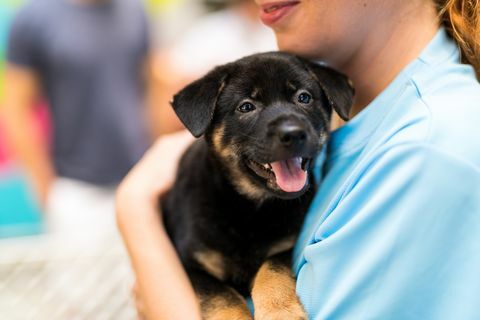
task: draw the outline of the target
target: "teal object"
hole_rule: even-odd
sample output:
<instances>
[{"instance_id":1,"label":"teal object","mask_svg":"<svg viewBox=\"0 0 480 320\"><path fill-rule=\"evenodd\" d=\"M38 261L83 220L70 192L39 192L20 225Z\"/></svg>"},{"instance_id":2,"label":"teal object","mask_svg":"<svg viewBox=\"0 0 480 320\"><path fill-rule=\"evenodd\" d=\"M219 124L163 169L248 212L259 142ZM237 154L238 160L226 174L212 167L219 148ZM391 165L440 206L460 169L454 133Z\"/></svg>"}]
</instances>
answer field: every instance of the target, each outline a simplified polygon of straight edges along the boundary
<instances>
[{"instance_id":1,"label":"teal object","mask_svg":"<svg viewBox=\"0 0 480 320\"><path fill-rule=\"evenodd\" d=\"M26 179L17 171L13 169L0 173L0 238L37 234L43 232L43 220L40 210L27 186Z\"/></svg>"},{"instance_id":2,"label":"teal object","mask_svg":"<svg viewBox=\"0 0 480 320\"><path fill-rule=\"evenodd\" d=\"M11 22L13 14L13 12L12 8L8 7L2 5L1 7L0 5L0 52L4 53L7 41L7 37L9 26Z\"/></svg>"},{"instance_id":3,"label":"teal object","mask_svg":"<svg viewBox=\"0 0 480 320\"><path fill-rule=\"evenodd\" d=\"M9 2L0 4L0 101L3 95L3 88L4 86L2 76L5 63L6 55L6 50L8 38L8 34L11 23L18 8L18 1L11 1Z\"/></svg>"},{"instance_id":4,"label":"teal object","mask_svg":"<svg viewBox=\"0 0 480 320\"><path fill-rule=\"evenodd\" d=\"M28 187L25 179L19 170L12 168L0 169L0 238L37 234L43 232L43 222L41 212ZM2 72L5 61L8 34L12 20L22 1L8 1L0 3L0 72ZM3 84L0 77L0 97L2 96Z\"/></svg>"},{"instance_id":5,"label":"teal object","mask_svg":"<svg viewBox=\"0 0 480 320\"><path fill-rule=\"evenodd\" d=\"M4 61L6 53L6 49L8 37L8 33L13 19L18 8L11 5L0 4L0 61Z\"/></svg>"}]
</instances>

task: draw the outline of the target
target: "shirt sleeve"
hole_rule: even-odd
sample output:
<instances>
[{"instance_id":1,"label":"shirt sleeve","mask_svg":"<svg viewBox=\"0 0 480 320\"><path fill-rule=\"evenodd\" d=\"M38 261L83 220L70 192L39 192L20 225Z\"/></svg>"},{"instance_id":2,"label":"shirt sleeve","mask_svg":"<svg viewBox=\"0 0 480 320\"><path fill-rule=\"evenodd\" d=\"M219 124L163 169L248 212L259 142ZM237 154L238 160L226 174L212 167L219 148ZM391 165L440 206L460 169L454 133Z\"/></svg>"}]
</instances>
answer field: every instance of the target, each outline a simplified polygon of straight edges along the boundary
<instances>
[{"instance_id":1,"label":"shirt sleeve","mask_svg":"<svg viewBox=\"0 0 480 320\"><path fill-rule=\"evenodd\" d=\"M9 63L25 67L34 68L38 68L40 63L40 41L41 43L40 34L40 28L36 27L34 22L35 20L31 13L30 8L25 7L17 14L13 21L9 34L7 48L7 60Z\"/></svg>"},{"instance_id":2,"label":"shirt sleeve","mask_svg":"<svg viewBox=\"0 0 480 320\"><path fill-rule=\"evenodd\" d=\"M311 319L478 319L478 309L480 293L480 170L473 164L430 146L418 145L405 145L395 147L379 155L367 166L341 198L338 204L318 227L310 245L304 248L304 261L298 270L297 292Z\"/></svg>"}]
</instances>

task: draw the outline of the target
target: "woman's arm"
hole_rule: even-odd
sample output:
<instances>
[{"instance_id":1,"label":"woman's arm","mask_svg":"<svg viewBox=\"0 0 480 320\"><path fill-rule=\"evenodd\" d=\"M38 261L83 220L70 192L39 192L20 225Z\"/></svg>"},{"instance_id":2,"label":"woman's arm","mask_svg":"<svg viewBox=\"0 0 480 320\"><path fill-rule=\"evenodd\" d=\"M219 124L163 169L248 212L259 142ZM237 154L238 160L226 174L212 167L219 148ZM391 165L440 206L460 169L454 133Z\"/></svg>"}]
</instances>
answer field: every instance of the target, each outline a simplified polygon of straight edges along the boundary
<instances>
[{"instance_id":1,"label":"woman's arm","mask_svg":"<svg viewBox=\"0 0 480 320\"><path fill-rule=\"evenodd\" d=\"M188 278L159 218L158 200L161 195L169 189L174 181L178 160L193 139L188 132L183 131L159 139L143 158L132 170L120 185L117 192L117 220L119 228L128 250L136 276L139 293L142 299L145 314L148 319L200 319L200 308Z\"/></svg>"}]
</instances>

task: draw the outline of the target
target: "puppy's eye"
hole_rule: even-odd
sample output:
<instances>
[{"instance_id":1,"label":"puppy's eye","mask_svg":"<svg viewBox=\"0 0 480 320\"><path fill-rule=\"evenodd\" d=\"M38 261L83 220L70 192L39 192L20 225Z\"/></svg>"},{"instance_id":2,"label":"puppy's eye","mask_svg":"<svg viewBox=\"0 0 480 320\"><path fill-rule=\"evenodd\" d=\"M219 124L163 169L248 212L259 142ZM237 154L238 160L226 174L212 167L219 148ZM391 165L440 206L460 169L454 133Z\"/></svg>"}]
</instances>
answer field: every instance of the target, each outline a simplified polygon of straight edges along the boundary
<instances>
[{"instance_id":1,"label":"puppy's eye","mask_svg":"<svg viewBox=\"0 0 480 320\"><path fill-rule=\"evenodd\" d=\"M249 102L245 102L237 108L237 110L243 113L251 112L252 111L256 109L254 105L253 104Z\"/></svg>"},{"instance_id":2,"label":"puppy's eye","mask_svg":"<svg viewBox=\"0 0 480 320\"><path fill-rule=\"evenodd\" d=\"M304 104L309 104L311 102L312 98L312 97L309 93L303 92L298 95L298 102Z\"/></svg>"}]
</instances>

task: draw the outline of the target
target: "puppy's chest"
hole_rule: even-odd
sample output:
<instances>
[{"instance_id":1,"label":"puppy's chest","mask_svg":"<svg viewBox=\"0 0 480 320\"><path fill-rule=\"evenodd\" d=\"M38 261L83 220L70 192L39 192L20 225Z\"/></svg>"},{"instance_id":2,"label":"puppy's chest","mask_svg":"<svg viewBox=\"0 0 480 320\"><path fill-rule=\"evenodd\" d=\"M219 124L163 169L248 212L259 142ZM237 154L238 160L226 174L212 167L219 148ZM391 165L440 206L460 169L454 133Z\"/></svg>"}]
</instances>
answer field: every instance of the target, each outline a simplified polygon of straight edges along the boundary
<instances>
[{"instance_id":1,"label":"puppy's chest","mask_svg":"<svg viewBox=\"0 0 480 320\"><path fill-rule=\"evenodd\" d=\"M205 246L198 248L193 252L192 257L199 267L216 278L231 285L241 293L247 295L252 282L258 270L265 260L271 256L292 249L296 239L296 235L292 235L266 243L244 243L244 245L233 248L228 248L216 245L209 246Z\"/></svg>"},{"instance_id":2,"label":"puppy's chest","mask_svg":"<svg viewBox=\"0 0 480 320\"><path fill-rule=\"evenodd\" d=\"M295 205L276 205L260 208L254 208L248 205L244 206L238 203L232 206L222 206L213 209L210 215L204 213L203 216L210 222L196 225L197 235L206 244L210 246L217 246L227 252L230 250L245 252L256 250L262 252L268 252L274 247L297 235L302 224L305 213L303 206Z\"/></svg>"},{"instance_id":3,"label":"puppy's chest","mask_svg":"<svg viewBox=\"0 0 480 320\"><path fill-rule=\"evenodd\" d=\"M206 225L197 225L195 240L197 241L192 256L193 260L203 269L220 280L230 283L240 291L247 290L249 285L262 263L270 256L292 249L296 239L303 220L303 210L292 206L288 209L280 207L273 207L259 211L239 212L230 208L230 213L224 213L222 219L216 219L208 230L203 227Z\"/></svg>"}]
</instances>

